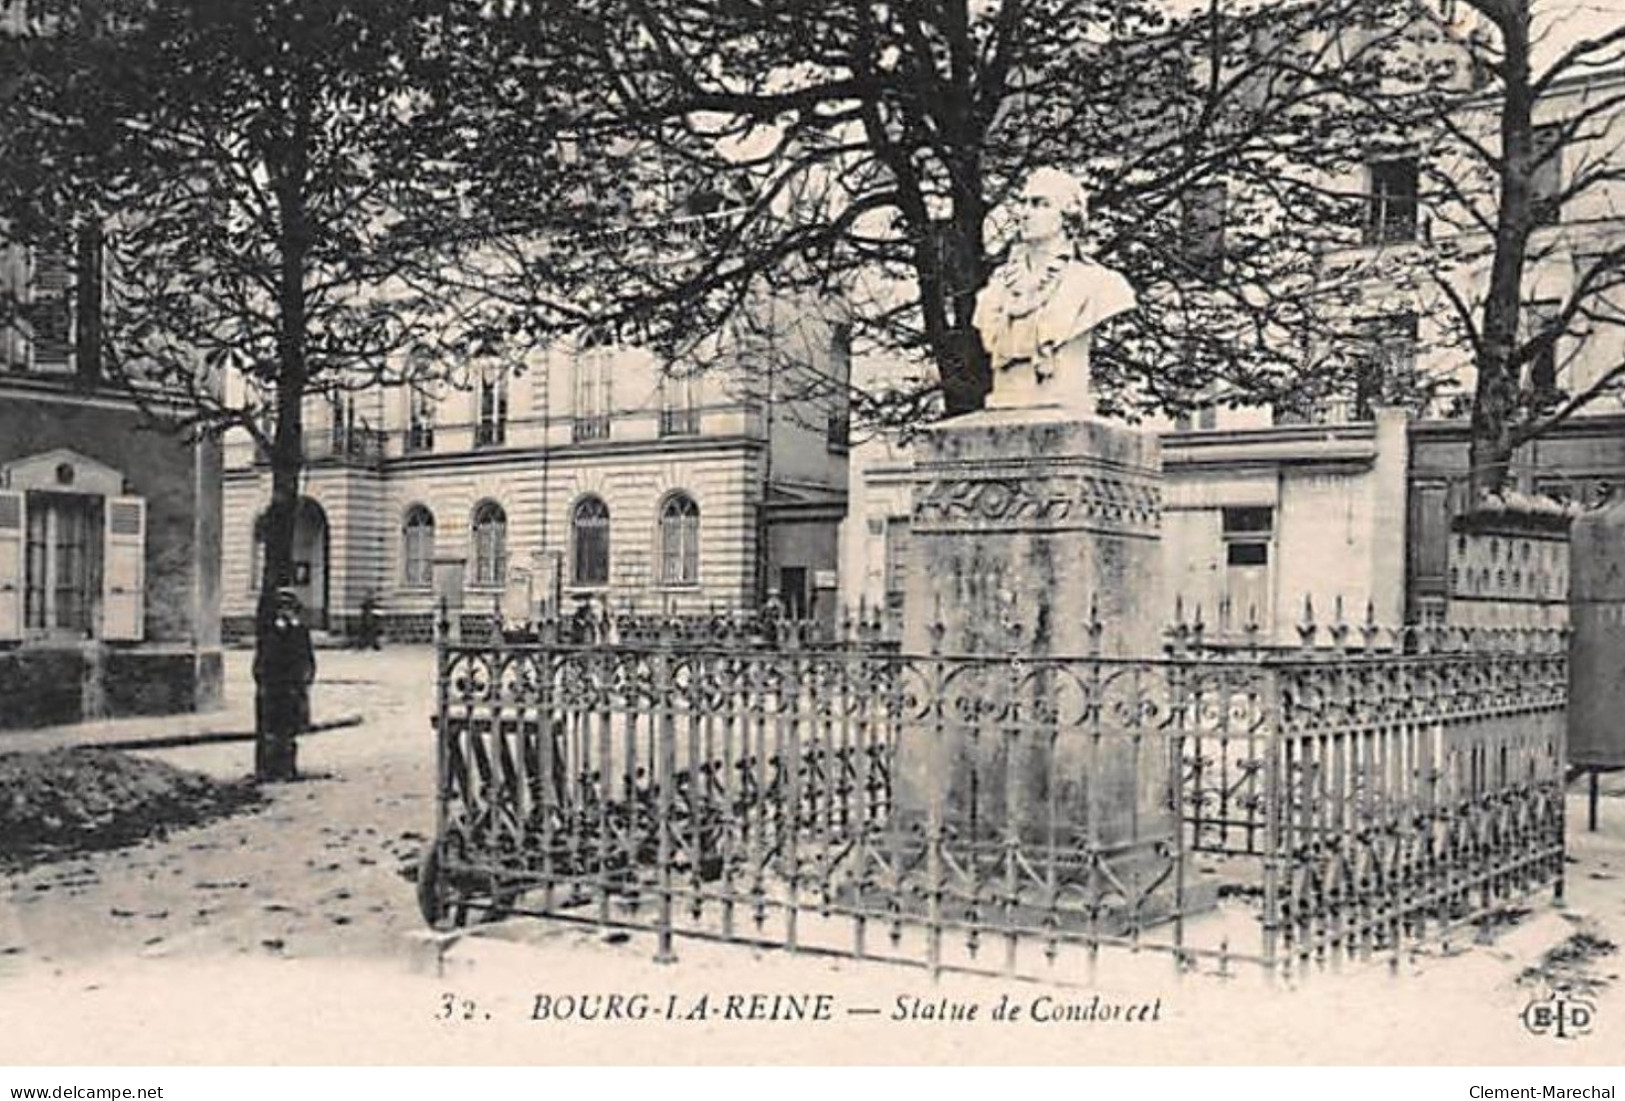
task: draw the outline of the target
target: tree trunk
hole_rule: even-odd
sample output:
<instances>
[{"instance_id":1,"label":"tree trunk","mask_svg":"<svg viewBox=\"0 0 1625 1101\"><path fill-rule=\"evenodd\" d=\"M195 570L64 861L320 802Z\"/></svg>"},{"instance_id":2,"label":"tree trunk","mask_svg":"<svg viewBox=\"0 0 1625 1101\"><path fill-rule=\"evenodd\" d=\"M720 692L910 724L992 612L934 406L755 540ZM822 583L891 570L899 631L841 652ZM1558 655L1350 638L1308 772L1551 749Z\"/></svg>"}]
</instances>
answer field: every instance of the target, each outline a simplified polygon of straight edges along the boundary
<instances>
[{"instance_id":1,"label":"tree trunk","mask_svg":"<svg viewBox=\"0 0 1625 1101\"><path fill-rule=\"evenodd\" d=\"M1528 4L1520 0L1508 5L1504 20L1499 22L1505 50L1503 70L1504 92L1500 121L1501 155L1497 219L1489 289L1485 299L1480 346L1475 357L1476 379L1469 452L1471 500L1475 504L1506 489L1513 456L1513 419L1517 412L1521 363L1518 355L1523 283L1533 216L1530 182L1533 147L1533 93L1530 69Z\"/></svg>"},{"instance_id":2,"label":"tree trunk","mask_svg":"<svg viewBox=\"0 0 1625 1101\"><path fill-rule=\"evenodd\" d=\"M278 591L294 582L293 543L298 512L302 453L301 394L289 400L284 389L279 387L277 424L271 453L272 495L264 526L264 568L256 617L256 650L253 667L256 684L256 735L255 776L261 782L288 781L297 777L297 738L309 715L308 687L295 651L303 640L286 638L286 626L278 624Z\"/></svg>"},{"instance_id":3,"label":"tree trunk","mask_svg":"<svg viewBox=\"0 0 1625 1101\"><path fill-rule=\"evenodd\" d=\"M299 484L304 462L302 413L309 377L306 349L307 307L304 276L311 243L305 192L309 138L308 103L296 95L290 140L275 163L274 183L281 223L278 322L279 367L276 385L276 424L271 448L272 496L265 529L264 573L256 620L256 735L255 774L259 781L288 781L297 777L297 738L309 722L309 684L315 672L308 627L301 615L290 625L288 609L278 610L278 589L294 583L293 542L299 506Z\"/></svg>"}]
</instances>

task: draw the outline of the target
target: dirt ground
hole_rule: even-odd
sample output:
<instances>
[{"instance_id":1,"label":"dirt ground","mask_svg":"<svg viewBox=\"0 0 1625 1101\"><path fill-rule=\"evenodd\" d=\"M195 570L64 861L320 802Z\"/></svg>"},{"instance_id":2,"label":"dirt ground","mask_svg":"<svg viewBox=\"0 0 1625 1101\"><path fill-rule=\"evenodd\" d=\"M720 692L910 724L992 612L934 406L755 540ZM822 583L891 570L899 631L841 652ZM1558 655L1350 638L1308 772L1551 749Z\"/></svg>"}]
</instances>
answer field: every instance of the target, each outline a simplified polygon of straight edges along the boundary
<instances>
[{"instance_id":1,"label":"dirt ground","mask_svg":"<svg viewBox=\"0 0 1625 1101\"><path fill-rule=\"evenodd\" d=\"M695 1063L912 1063L1618 1064L1625 1056L1625 955L1608 947L1625 944L1625 774L1608 778L1600 834L1583 833L1583 798L1571 796L1572 859L1566 907L1542 899L1490 944L1460 944L1405 962L1397 975L1382 963L1343 967L1282 989L1251 978L1176 977L1165 961L1134 957L1102 966L1091 988L1061 990L1013 980L948 976L936 982L914 969L720 945L678 942L678 963L655 963L652 939L521 918L448 940L424 934L403 866L411 864L433 821L432 669L428 650L388 649L381 654L323 653L317 710L364 712L363 726L309 737L300 748L305 781L271 788L265 808L127 848L45 865L0 880L0 1063L33 1065ZM229 780L248 772L252 747L236 744L155 751L154 757ZM1588 1005L1588 1027L1564 1038L1528 1025L1530 1003ZM234 691L246 689L245 655L232 654L228 676ZM773 1020L796 1012L830 1019Z\"/></svg>"}]
</instances>

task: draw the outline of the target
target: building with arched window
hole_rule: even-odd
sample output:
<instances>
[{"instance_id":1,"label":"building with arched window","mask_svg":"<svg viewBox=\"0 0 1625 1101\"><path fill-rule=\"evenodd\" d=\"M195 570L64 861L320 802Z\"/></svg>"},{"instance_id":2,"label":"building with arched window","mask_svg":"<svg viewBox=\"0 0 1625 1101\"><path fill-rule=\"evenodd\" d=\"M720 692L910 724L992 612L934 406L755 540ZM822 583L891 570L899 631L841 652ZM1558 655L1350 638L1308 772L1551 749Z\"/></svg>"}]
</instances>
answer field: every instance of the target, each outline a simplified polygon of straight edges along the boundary
<instances>
[{"instance_id":1,"label":"building with arched window","mask_svg":"<svg viewBox=\"0 0 1625 1101\"><path fill-rule=\"evenodd\" d=\"M471 625L527 619L591 599L615 608L682 615L755 608L772 595L796 610L834 613L838 531L847 507L847 342L842 327L780 302L774 338L757 330L731 352L724 341L709 364L675 366L640 348L598 338L537 353L522 371L500 376L487 366L452 365L444 382L395 391L361 390L342 411L321 400L307 406L307 463L301 491L323 516L327 542L295 563L326 596L327 628L335 634L357 630L362 602L372 596L389 638L428 639L442 598ZM245 638L251 626L256 590L252 521L270 500L270 468L247 440L231 438L226 454L223 605L228 634Z\"/></svg>"},{"instance_id":2,"label":"building with arched window","mask_svg":"<svg viewBox=\"0 0 1625 1101\"><path fill-rule=\"evenodd\" d=\"M471 581L475 586L497 588L505 584L507 569L507 516L503 507L494 500L486 499L478 503L473 512L471 524Z\"/></svg>"},{"instance_id":3,"label":"building with arched window","mask_svg":"<svg viewBox=\"0 0 1625 1101\"><path fill-rule=\"evenodd\" d=\"M571 515L571 531L572 557L570 575L574 584L581 587L605 586L609 585L610 515L608 507L600 497L590 494L576 503Z\"/></svg>"},{"instance_id":4,"label":"building with arched window","mask_svg":"<svg viewBox=\"0 0 1625 1101\"><path fill-rule=\"evenodd\" d=\"M664 583L675 585L696 584L699 578L700 516L698 505L688 493L676 492L667 497L661 507L658 536L659 576Z\"/></svg>"},{"instance_id":5,"label":"building with arched window","mask_svg":"<svg viewBox=\"0 0 1625 1101\"><path fill-rule=\"evenodd\" d=\"M435 540L435 521L432 511L420 504L414 504L407 511L402 528L402 561L401 584L404 588L427 589L432 587Z\"/></svg>"}]
</instances>

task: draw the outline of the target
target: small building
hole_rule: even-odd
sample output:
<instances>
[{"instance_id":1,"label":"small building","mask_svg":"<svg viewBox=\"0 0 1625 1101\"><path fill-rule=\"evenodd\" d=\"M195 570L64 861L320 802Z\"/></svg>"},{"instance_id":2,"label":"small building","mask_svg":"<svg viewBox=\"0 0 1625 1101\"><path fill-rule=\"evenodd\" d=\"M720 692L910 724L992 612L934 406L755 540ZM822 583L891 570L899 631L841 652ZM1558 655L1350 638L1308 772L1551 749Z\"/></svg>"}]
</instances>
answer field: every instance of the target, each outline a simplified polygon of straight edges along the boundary
<instances>
[{"instance_id":1,"label":"small building","mask_svg":"<svg viewBox=\"0 0 1625 1101\"><path fill-rule=\"evenodd\" d=\"M25 281L33 289L25 324L0 329L0 701L0 730L118 716L203 710L219 705L222 675L219 609L221 448L213 441L195 442L166 432L128 394L99 378L94 354L79 355L73 289L51 279L50 264L19 248L0 245L0 278Z\"/></svg>"}]
</instances>

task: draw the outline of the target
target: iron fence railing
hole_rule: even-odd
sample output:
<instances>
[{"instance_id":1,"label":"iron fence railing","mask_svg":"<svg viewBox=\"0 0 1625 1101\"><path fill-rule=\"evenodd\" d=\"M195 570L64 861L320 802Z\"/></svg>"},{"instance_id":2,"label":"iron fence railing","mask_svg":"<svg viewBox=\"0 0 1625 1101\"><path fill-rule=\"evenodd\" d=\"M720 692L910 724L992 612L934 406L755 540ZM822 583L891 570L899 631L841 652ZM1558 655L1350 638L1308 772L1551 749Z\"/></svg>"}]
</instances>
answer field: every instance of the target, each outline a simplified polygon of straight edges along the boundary
<instances>
[{"instance_id":1,"label":"iron fence railing","mask_svg":"<svg viewBox=\"0 0 1625 1101\"><path fill-rule=\"evenodd\" d=\"M556 625L528 643L439 644L439 829L421 880L425 916L436 922L528 903L540 914L652 929L668 955L678 935L722 938L962 969L1069 976L1069 959L1095 965L1108 948L1165 953L1182 967L1224 971L1249 961L1277 975L1326 959L1399 952L1538 888L1561 888L1563 738L1566 662L1561 636L1546 632L1307 632L1302 648L1210 651L1192 632L1171 631L1168 651L1154 658L1019 658L900 652L777 622L742 633L657 621L649 629L570 633Z\"/></svg>"}]
</instances>

